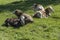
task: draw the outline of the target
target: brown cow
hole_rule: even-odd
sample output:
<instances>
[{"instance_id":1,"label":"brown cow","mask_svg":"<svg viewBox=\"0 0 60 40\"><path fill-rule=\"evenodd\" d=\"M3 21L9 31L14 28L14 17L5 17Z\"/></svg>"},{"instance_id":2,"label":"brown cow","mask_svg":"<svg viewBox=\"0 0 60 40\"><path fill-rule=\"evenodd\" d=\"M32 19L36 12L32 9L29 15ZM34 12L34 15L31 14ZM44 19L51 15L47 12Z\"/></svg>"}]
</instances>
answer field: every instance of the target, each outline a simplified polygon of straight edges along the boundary
<instances>
[{"instance_id":1,"label":"brown cow","mask_svg":"<svg viewBox=\"0 0 60 40\"><path fill-rule=\"evenodd\" d=\"M20 10L17 9L17 11L16 9L14 13L19 19L21 15L25 17L25 22L27 23L29 23L33 22L33 18L29 15L25 13L24 13Z\"/></svg>"}]
</instances>

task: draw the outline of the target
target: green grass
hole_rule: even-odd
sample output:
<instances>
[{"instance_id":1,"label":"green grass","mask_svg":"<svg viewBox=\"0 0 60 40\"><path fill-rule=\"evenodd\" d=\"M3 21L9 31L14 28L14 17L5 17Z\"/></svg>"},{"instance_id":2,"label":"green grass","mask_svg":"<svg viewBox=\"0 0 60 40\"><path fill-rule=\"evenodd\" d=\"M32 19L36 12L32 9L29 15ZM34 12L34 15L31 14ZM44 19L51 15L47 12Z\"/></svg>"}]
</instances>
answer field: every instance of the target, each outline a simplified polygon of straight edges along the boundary
<instances>
[{"instance_id":1,"label":"green grass","mask_svg":"<svg viewBox=\"0 0 60 40\"><path fill-rule=\"evenodd\" d=\"M60 0L35 0L31 1L29 0L25 1L15 0L0 0L0 40L60 40ZM53 7L55 11L54 14L53 12L51 16L45 19L45 18L40 19L36 18L34 18L34 23L25 25L25 26L19 28L15 28L10 26L9 27L1 26L4 22L6 18L16 17L15 16L15 15L11 13L16 9L20 9L26 13L30 15L33 15L34 13L34 12L31 7L33 4L34 3L40 3L45 7L49 5L53 5L51 6Z\"/></svg>"}]
</instances>

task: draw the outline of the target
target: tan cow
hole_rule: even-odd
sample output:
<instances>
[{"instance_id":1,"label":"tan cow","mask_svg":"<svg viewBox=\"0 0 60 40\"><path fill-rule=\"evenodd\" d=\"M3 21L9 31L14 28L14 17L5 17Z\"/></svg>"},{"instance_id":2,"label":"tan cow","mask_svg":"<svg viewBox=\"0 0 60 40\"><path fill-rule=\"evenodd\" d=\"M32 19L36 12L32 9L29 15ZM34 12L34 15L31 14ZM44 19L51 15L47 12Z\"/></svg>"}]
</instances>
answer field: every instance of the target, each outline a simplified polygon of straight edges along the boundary
<instances>
[{"instance_id":1,"label":"tan cow","mask_svg":"<svg viewBox=\"0 0 60 40\"><path fill-rule=\"evenodd\" d=\"M33 18L29 15L25 13L24 14L21 10L17 9L17 11L16 9L14 13L19 19L22 14L25 18L26 23L33 22Z\"/></svg>"}]
</instances>

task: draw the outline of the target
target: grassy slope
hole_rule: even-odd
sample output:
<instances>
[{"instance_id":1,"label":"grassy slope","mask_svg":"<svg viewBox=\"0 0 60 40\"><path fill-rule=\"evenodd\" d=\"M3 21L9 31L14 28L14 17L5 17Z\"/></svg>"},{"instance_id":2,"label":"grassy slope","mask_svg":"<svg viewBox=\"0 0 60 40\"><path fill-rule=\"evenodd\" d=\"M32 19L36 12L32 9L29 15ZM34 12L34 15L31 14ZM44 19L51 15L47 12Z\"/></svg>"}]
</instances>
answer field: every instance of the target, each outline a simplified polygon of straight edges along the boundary
<instances>
[{"instance_id":1,"label":"grassy slope","mask_svg":"<svg viewBox=\"0 0 60 40\"><path fill-rule=\"evenodd\" d=\"M16 3L16 0L3 0L5 1L1 0L0 1L0 40L59 40L60 38L60 10L59 12L60 8L60 4L59 3L60 1L58 0L55 2L54 0L52 1L46 2L48 1L42 1L44 0L40 1L42 0L38 1L40 0L36 1L35 2L40 2L43 6L52 5L55 11L52 15L53 16L48 17L50 18L43 19L45 18L42 19L34 18L34 23L25 25L26 26L21 27L17 29L16 29L12 27L5 27L1 26L6 18L15 17L14 13L13 15L12 12L12 11L16 9L17 8L18 8L31 15L34 13L32 9L30 8L31 4L32 6L34 2L31 2L31 1L28 0L28 2L23 2L25 1L22 2L18 0L17 1ZM44 3L43 4L43 2L44 2Z\"/></svg>"}]
</instances>

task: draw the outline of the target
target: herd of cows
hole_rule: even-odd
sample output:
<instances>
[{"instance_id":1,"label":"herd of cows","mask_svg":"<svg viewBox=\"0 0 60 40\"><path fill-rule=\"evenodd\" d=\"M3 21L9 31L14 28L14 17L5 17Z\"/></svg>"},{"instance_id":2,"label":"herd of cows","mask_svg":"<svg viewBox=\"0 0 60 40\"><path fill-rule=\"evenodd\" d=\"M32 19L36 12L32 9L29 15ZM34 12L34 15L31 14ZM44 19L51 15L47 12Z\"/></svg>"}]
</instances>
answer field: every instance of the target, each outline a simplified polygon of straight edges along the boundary
<instances>
[{"instance_id":1,"label":"herd of cows","mask_svg":"<svg viewBox=\"0 0 60 40\"><path fill-rule=\"evenodd\" d=\"M15 10L13 14L14 14L18 17L16 18L7 18L4 23L3 25L8 26L12 26L16 27L23 26L29 23L33 23L34 22L33 18L35 17L36 18L46 18L51 15L52 12L54 12L53 8L51 7L53 6L47 6L49 7L45 8L40 4L36 4L36 2L33 6L33 8L34 12L35 12L33 16L31 16L18 9Z\"/></svg>"}]
</instances>

